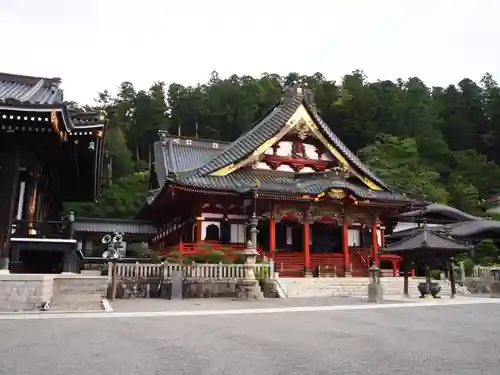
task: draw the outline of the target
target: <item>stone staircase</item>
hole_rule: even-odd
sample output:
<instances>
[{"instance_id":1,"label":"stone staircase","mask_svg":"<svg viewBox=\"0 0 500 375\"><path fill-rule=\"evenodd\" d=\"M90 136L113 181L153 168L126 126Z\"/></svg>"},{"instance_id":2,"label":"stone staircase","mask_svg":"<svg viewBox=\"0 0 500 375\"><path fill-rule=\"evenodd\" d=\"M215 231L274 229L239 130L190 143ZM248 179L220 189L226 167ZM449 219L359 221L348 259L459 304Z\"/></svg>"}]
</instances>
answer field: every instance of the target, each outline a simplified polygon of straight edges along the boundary
<instances>
[{"instance_id":1,"label":"stone staircase","mask_svg":"<svg viewBox=\"0 0 500 375\"><path fill-rule=\"evenodd\" d=\"M356 277L346 278L342 277L334 278L288 278L279 278L278 282L283 290L285 295L290 298L307 297L348 296L346 297L367 297L367 286L369 282L369 278L365 277ZM380 279L383 289L383 295L388 299L391 295L400 297L403 293L404 281L403 277L388 277ZM419 283L424 279L416 278L409 278L409 290L410 296L416 297L420 295L417 288ZM445 281L440 281L442 289L439 296L449 296L451 292L449 283Z\"/></svg>"}]
</instances>

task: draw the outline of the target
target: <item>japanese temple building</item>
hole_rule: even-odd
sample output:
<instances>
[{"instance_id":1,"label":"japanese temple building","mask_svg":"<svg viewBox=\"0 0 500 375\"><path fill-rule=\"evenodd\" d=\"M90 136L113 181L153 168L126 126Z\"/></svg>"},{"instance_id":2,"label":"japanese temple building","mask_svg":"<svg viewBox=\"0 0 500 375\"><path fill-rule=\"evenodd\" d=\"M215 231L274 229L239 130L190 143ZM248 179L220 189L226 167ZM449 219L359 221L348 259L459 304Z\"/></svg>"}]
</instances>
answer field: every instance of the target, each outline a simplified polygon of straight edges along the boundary
<instances>
[{"instance_id":1,"label":"japanese temple building","mask_svg":"<svg viewBox=\"0 0 500 375\"><path fill-rule=\"evenodd\" d=\"M100 191L104 149L103 141L105 120L97 113L85 113L72 111L65 103L60 79L35 77L0 73L0 272L27 272L46 273L66 271L76 273L82 257L72 231L74 217L70 215L63 219L62 202L95 200Z\"/></svg>"},{"instance_id":2,"label":"japanese temple building","mask_svg":"<svg viewBox=\"0 0 500 375\"><path fill-rule=\"evenodd\" d=\"M151 192L135 218L156 222L158 231L153 240L154 247L162 256L176 251L186 255L203 252L207 249L225 251L240 250L247 245L249 223L258 221L258 249L262 255L274 260L276 270L283 276L309 275L318 267L330 266L341 276L367 276L367 269L373 263L381 265L392 275L399 275L400 256L379 253L379 248L384 247L384 229L395 224L395 218L401 213L409 210L415 202L393 189L378 177L334 135L335 124L325 124L315 106L312 92L303 83L295 83L285 91L283 98L244 134L232 143L173 136L163 133L155 146L155 167L152 173Z\"/></svg>"}]
</instances>

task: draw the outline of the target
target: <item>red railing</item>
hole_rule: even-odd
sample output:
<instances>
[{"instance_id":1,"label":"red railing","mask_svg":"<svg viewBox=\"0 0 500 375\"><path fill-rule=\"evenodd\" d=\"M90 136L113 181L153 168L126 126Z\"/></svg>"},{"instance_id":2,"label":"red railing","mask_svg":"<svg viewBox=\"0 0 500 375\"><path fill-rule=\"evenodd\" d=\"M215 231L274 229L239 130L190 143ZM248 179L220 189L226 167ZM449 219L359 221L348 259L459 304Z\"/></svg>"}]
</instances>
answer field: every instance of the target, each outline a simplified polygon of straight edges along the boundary
<instances>
[{"instance_id":1,"label":"red railing","mask_svg":"<svg viewBox=\"0 0 500 375\"><path fill-rule=\"evenodd\" d=\"M230 244L222 244L215 242L200 242L196 243L182 243L172 246L165 250L158 253L161 256L166 256L176 251L180 253L185 256L202 255L209 254L216 251L224 253L229 256L236 256L240 254L246 248L245 244L236 243ZM257 250L262 257L264 254L260 248L257 248Z\"/></svg>"}]
</instances>

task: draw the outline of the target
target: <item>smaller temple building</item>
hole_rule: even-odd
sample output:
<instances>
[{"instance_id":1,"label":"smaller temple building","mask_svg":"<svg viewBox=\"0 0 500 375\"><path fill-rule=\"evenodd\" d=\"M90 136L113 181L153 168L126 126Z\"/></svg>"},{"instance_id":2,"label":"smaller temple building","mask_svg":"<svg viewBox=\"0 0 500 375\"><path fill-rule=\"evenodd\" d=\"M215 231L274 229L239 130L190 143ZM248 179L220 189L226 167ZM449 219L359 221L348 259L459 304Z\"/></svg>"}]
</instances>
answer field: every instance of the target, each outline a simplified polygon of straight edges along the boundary
<instances>
[{"instance_id":1,"label":"smaller temple building","mask_svg":"<svg viewBox=\"0 0 500 375\"><path fill-rule=\"evenodd\" d=\"M104 140L105 120L97 113L86 113L69 108L64 100L61 79L36 77L12 74L0 73L0 272L47 273L72 272L78 269L81 258L74 235L74 214L64 215L62 202L95 200L100 193L104 151Z\"/></svg>"},{"instance_id":2,"label":"smaller temple building","mask_svg":"<svg viewBox=\"0 0 500 375\"><path fill-rule=\"evenodd\" d=\"M317 110L311 90L299 82L286 89L282 99L245 133L232 143L174 136L162 132L161 139L155 145L155 167L151 177L151 191L135 218L155 222L159 229L153 240L154 247L163 256L177 251L184 255L196 254L206 251L230 252L242 249L250 238L249 230L254 224L258 229L258 248L262 255L274 260L276 270L283 276L307 276L326 268L339 276L366 276L371 263L381 265L387 275L399 275L400 256L389 254L379 256L379 248L384 246L384 230L395 223L394 218L411 208L415 202L392 188L374 174L334 133L335 124L326 124Z\"/></svg>"}]
</instances>

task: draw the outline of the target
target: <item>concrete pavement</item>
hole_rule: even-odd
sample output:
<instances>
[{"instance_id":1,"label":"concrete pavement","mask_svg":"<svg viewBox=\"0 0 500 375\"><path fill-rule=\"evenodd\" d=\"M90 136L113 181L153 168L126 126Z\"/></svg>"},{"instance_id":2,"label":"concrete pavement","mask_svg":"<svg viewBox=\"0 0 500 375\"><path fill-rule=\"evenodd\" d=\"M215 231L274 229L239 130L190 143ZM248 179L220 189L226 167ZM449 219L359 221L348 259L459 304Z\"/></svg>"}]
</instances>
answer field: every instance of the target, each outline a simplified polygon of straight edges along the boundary
<instances>
[{"instance_id":1,"label":"concrete pavement","mask_svg":"<svg viewBox=\"0 0 500 375\"><path fill-rule=\"evenodd\" d=\"M365 308L361 305L345 306L345 310L281 312L262 314L235 314L189 315L146 317L120 317L100 319L10 320L0 320L0 374L61 375L153 374L184 375L293 374L389 374L422 375L441 374L468 375L497 373L500 365L498 328L500 328L500 305L485 301L481 304L426 306L422 304L387 304L382 308Z\"/></svg>"}]
</instances>

